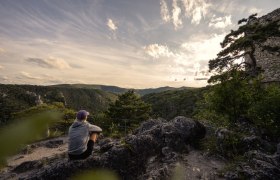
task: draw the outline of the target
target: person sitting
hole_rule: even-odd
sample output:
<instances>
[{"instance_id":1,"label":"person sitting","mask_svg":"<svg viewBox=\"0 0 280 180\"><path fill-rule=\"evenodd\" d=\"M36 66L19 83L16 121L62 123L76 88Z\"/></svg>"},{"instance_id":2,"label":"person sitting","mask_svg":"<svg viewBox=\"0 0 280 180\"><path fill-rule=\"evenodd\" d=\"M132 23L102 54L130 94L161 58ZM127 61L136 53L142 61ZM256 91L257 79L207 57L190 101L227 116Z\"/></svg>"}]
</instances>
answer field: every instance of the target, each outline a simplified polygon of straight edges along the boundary
<instances>
[{"instance_id":1,"label":"person sitting","mask_svg":"<svg viewBox=\"0 0 280 180\"><path fill-rule=\"evenodd\" d=\"M93 125L86 121L89 114L90 113L85 110L80 110L77 114L75 120L71 126L70 125L68 136L69 140L68 149L68 155L70 160L86 159L88 157L92 154L94 143L96 142L98 135L102 130L100 127Z\"/></svg>"}]
</instances>

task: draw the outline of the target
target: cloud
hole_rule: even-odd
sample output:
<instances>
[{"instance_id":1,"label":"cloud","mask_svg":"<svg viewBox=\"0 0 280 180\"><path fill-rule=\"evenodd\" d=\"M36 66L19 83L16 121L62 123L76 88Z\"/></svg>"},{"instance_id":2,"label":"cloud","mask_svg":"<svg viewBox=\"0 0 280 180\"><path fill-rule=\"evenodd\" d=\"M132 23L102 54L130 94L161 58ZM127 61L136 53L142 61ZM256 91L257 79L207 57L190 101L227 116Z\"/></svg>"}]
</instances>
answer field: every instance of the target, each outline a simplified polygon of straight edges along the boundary
<instances>
[{"instance_id":1,"label":"cloud","mask_svg":"<svg viewBox=\"0 0 280 180\"><path fill-rule=\"evenodd\" d=\"M171 53L168 47L166 46L161 45L157 44L151 44L149 45L144 47L144 49L145 53L146 53L152 57L156 59L162 57L169 57L173 55L172 51Z\"/></svg>"},{"instance_id":2,"label":"cloud","mask_svg":"<svg viewBox=\"0 0 280 180\"><path fill-rule=\"evenodd\" d=\"M229 14L233 15L233 17L240 19L256 13L264 15L263 13L267 13L273 10L275 6L277 6L278 6L279 2L277 5L276 4L276 0L264 1L252 2L254 1L248 1L234 0L222 0L224 1L220 1L213 6L212 9L214 11L224 14Z\"/></svg>"},{"instance_id":3,"label":"cloud","mask_svg":"<svg viewBox=\"0 0 280 180\"><path fill-rule=\"evenodd\" d=\"M113 22L113 20L109 18L107 22L107 26L113 31L117 30L119 28L117 27L115 22Z\"/></svg>"},{"instance_id":4,"label":"cloud","mask_svg":"<svg viewBox=\"0 0 280 180\"><path fill-rule=\"evenodd\" d=\"M200 36L191 38L188 42L183 43L181 46L182 50L186 55L185 60L190 60L194 63L193 64L194 79L203 80L204 80L208 79L210 75L208 72L208 61L216 57L218 52L222 49L220 45L220 41L221 43L226 34L214 34L209 37L198 37Z\"/></svg>"},{"instance_id":5,"label":"cloud","mask_svg":"<svg viewBox=\"0 0 280 180\"><path fill-rule=\"evenodd\" d=\"M213 58L215 58L217 53L221 50L220 43L224 39L225 34L214 34L210 36L208 35L193 36L187 41L181 44L180 47L175 47L176 51L171 50L168 46L164 45L156 44L151 44L144 47L145 53L154 58L159 60L160 68L164 70L166 74L169 74L169 80L176 82L182 82L186 81L191 82L194 84L200 84L206 83L207 78L209 78L208 67L208 61ZM196 80L205 80L202 82L196 83Z\"/></svg>"},{"instance_id":6,"label":"cloud","mask_svg":"<svg viewBox=\"0 0 280 180\"><path fill-rule=\"evenodd\" d=\"M66 80L62 78L58 78L50 75L48 74L42 74L36 75L23 71L22 70L19 74L15 74L14 78L12 78L16 81L10 81L9 79L4 80L3 78L2 78L4 81L8 81L9 80L9 83L24 84L32 84L49 85L53 84L70 83L77 83L80 81L74 80ZM0 79L1 80L1 76Z\"/></svg>"},{"instance_id":7,"label":"cloud","mask_svg":"<svg viewBox=\"0 0 280 180\"><path fill-rule=\"evenodd\" d=\"M169 80L178 82L189 81L187 82L193 81L192 83L196 84L195 81L197 79L201 80L205 80L209 77L208 68L208 61L213 58L215 58L217 53L221 50L220 43L224 39L225 34L214 34L212 35L197 35L192 37L187 41L181 44L179 48L177 46L176 51L173 51L165 45L153 44L149 45L144 48L145 53L156 59L160 59L161 68L165 70L165 73L170 75Z\"/></svg>"},{"instance_id":8,"label":"cloud","mask_svg":"<svg viewBox=\"0 0 280 180\"><path fill-rule=\"evenodd\" d=\"M46 59L36 58L29 58L25 60L28 62L33 63L41 67L46 68L63 69L67 69L71 68L70 66L65 60L57 58L51 57Z\"/></svg>"},{"instance_id":9,"label":"cloud","mask_svg":"<svg viewBox=\"0 0 280 180\"><path fill-rule=\"evenodd\" d=\"M183 2L185 12L185 16L191 18L191 23L195 24L199 24L202 18L203 18L207 15L209 7L212 5L206 1L208 0L182 0Z\"/></svg>"},{"instance_id":10,"label":"cloud","mask_svg":"<svg viewBox=\"0 0 280 180\"><path fill-rule=\"evenodd\" d=\"M22 71L21 73L20 71L20 77L18 78L23 79L22 77L29 79L35 80L39 80L43 78L39 77L33 76L32 75L26 72Z\"/></svg>"},{"instance_id":11,"label":"cloud","mask_svg":"<svg viewBox=\"0 0 280 180\"><path fill-rule=\"evenodd\" d=\"M253 14L258 13L258 14L262 12L264 10L254 7L249 9L248 10L249 14Z\"/></svg>"},{"instance_id":12,"label":"cloud","mask_svg":"<svg viewBox=\"0 0 280 180\"><path fill-rule=\"evenodd\" d=\"M2 48L0 48L0 54L4 53L6 51Z\"/></svg>"},{"instance_id":13,"label":"cloud","mask_svg":"<svg viewBox=\"0 0 280 180\"><path fill-rule=\"evenodd\" d=\"M230 25L232 25L231 16L231 15L223 17L217 17L214 15L209 23L209 27L213 27L217 29L222 29Z\"/></svg>"},{"instance_id":14,"label":"cloud","mask_svg":"<svg viewBox=\"0 0 280 180\"><path fill-rule=\"evenodd\" d=\"M180 19L181 9L178 5L177 2L177 0L173 0L172 7L173 5L172 16L173 24L175 28L175 30L179 28L181 25L182 27L182 20Z\"/></svg>"},{"instance_id":15,"label":"cloud","mask_svg":"<svg viewBox=\"0 0 280 180\"><path fill-rule=\"evenodd\" d=\"M167 4L165 0L160 0L160 11L161 9L160 13L161 11L161 16L164 22L169 22L171 18L170 17L169 9L168 8Z\"/></svg>"},{"instance_id":16,"label":"cloud","mask_svg":"<svg viewBox=\"0 0 280 180\"><path fill-rule=\"evenodd\" d=\"M217 53L222 49L220 45L226 34L214 34L209 37L193 37L188 41L182 44L181 46L185 53L186 52L187 53L189 57L197 60L198 61L203 61L208 62L208 60L215 58Z\"/></svg>"},{"instance_id":17,"label":"cloud","mask_svg":"<svg viewBox=\"0 0 280 180\"><path fill-rule=\"evenodd\" d=\"M160 3L161 13L161 17L164 22L169 22L172 20L175 29L177 29L183 26L183 23L182 18L190 18L192 24L200 24L200 21L207 15L209 11L209 6L210 8L212 4L208 3L208 0L173 0L172 5L172 16L170 19L170 15L167 4L165 0L161 0Z\"/></svg>"},{"instance_id":18,"label":"cloud","mask_svg":"<svg viewBox=\"0 0 280 180\"><path fill-rule=\"evenodd\" d=\"M6 81L10 79L6 76L0 76L0 80Z\"/></svg>"}]
</instances>

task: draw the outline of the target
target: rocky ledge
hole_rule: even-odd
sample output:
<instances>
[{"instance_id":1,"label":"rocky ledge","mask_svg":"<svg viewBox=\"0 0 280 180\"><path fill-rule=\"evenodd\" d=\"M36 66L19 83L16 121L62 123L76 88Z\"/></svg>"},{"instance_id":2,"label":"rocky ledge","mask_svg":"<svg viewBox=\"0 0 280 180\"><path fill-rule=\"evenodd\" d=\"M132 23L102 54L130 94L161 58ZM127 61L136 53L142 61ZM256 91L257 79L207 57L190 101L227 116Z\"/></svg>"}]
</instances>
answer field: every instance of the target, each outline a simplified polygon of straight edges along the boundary
<instances>
[{"instance_id":1,"label":"rocky ledge","mask_svg":"<svg viewBox=\"0 0 280 180\"><path fill-rule=\"evenodd\" d=\"M168 179L172 174L172 172L177 163L182 159L182 154L187 153L191 148L192 144L205 136L205 129L203 125L197 121L183 117L177 117L172 120L167 122L166 120L160 119L155 119L144 122L134 133L120 140L114 140L107 138L101 140L96 147L94 155L85 160L69 161L66 157L43 166L39 166L40 168L32 170L32 173L25 173L25 177L21 175L20 179L66 179L84 170L105 168L115 171L123 179ZM15 174L13 178L17 177Z\"/></svg>"},{"instance_id":2,"label":"rocky ledge","mask_svg":"<svg viewBox=\"0 0 280 180\"><path fill-rule=\"evenodd\" d=\"M228 161L221 156L226 157L225 151L228 147L227 138L231 132L225 129L218 129L215 135L217 139L216 147L220 156L216 155L209 156L206 152L200 151L194 148L202 138L210 136L214 132L206 134L206 127L199 122L189 118L179 116L170 121L162 119L153 119L143 123L131 134L119 140L108 138L103 138L95 145L95 149L93 155L85 160L69 161L66 152L57 157L42 158L42 160L28 161L17 166L4 173L0 173L0 179L68 179L76 174L86 170L97 169L108 169L117 173L121 179L141 179L158 180L171 179L175 169L179 163L184 172L181 179L228 179L232 180L239 179L280 179L280 143L277 148L277 153L268 153L267 149L271 149L271 145L258 137L252 136L243 138L238 149L239 154L244 154L246 160L238 162L237 167L226 172ZM51 147L59 146L60 141L54 141L47 143Z\"/></svg>"}]
</instances>

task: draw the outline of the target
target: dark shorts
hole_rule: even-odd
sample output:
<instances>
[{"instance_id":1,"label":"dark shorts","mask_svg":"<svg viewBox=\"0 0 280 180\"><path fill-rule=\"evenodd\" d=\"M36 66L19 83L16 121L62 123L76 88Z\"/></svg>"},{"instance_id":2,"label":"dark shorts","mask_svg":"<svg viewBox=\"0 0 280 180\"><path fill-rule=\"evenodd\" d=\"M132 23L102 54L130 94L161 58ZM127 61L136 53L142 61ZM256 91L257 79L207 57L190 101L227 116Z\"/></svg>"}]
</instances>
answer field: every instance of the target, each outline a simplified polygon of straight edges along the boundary
<instances>
[{"instance_id":1,"label":"dark shorts","mask_svg":"<svg viewBox=\"0 0 280 180\"><path fill-rule=\"evenodd\" d=\"M91 140L89 140L87 144L87 148L86 151L81 154L78 155L68 154L70 160L76 160L85 159L91 155L93 150L94 142Z\"/></svg>"}]
</instances>

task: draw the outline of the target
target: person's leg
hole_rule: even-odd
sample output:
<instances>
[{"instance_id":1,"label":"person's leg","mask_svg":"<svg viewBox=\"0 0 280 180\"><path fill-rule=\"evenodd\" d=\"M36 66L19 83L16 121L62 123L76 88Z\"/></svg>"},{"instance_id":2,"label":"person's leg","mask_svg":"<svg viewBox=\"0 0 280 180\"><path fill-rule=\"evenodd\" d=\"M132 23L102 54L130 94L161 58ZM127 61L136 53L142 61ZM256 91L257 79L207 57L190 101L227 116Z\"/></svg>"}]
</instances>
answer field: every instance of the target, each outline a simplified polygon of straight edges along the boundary
<instances>
[{"instance_id":1,"label":"person's leg","mask_svg":"<svg viewBox=\"0 0 280 180\"><path fill-rule=\"evenodd\" d=\"M86 151L81 154L81 155L83 158L84 159L88 157L92 154L94 143L92 140L89 140L87 144L87 148Z\"/></svg>"},{"instance_id":2,"label":"person's leg","mask_svg":"<svg viewBox=\"0 0 280 180\"><path fill-rule=\"evenodd\" d=\"M69 155L69 159L72 160L86 159L88 157L92 154L94 143L92 140L89 140L87 144L87 148L86 151L81 154L77 155L67 154Z\"/></svg>"}]
</instances>

